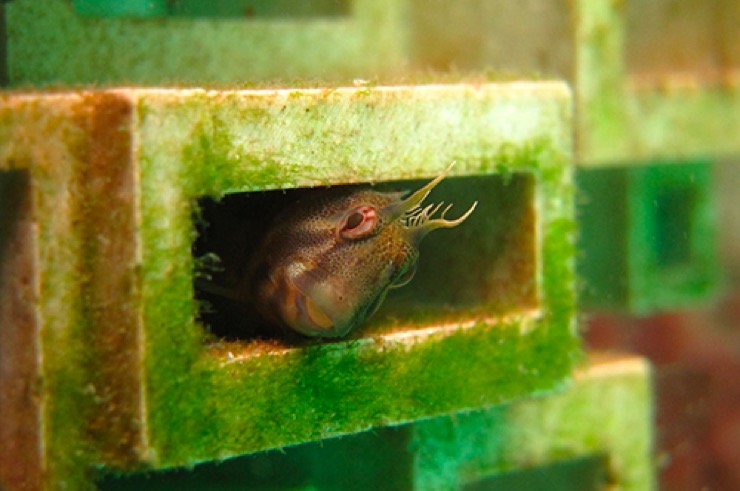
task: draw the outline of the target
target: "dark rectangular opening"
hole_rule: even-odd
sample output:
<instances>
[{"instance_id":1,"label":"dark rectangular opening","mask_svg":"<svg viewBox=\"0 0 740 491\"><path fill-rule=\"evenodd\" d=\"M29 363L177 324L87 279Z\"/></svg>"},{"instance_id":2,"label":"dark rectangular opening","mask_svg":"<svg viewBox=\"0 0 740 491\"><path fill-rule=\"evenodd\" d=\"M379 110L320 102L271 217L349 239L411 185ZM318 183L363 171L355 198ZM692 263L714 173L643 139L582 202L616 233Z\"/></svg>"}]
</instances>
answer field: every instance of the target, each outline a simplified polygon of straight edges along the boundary
<instances>
[{"instance_id":1,"label":"dark rectangular opening","mask_svg":"<svg viewBox=\"0 0 740 491\"><path fill-rule=\"evenodd\" d=\"M29 214L28 208L30 205L30 176L27 170L4 170L0 172L0 264L4 264L6 251L8 250L15 235L17 225L24 214Z\"/></svg>"},{"instance_id":2,"label":"dark rectangular opening","mask_svg":"<svg viewBox=\"0 0 740 491\"><path fill-rule=\"evenodd\" d=\"M221 462L203 463L189 469L175 469L120 476L104 476L97 483L100 490L107 491L126 491L148 489L163 491L201 490L236 491L250 490L271 491L294 489L350 490L364 491L412 489L413 454L409 450L409 426L392 428L379 428L372 431L352 434L344 437L326 439L285 448L247 455Z\"/></svg>"},{"instance_id":3,"label":"dark rectangular opening","mask_svg":"<svg viewBox=\"0 0 740 491\"><path fill-rule=\"evenodd\" d=\"M300 18L348 16L350 12L351 0L213 0L206 2L199 0L169 0L170 16L196 17L257 18Z\"/></svg>"},{"instance_id":4,"label":"dark rectangular opening","mask_svg":"<svg viewBox=\"0 0 740 491\"><path fill-rule=\"evenodd\" d=\"M660 266L667 267L688 263L691 259L692 214L695 207L693 193L691 189L687 187L664 188L658 192L655 199L656 227L655 254L657 262Z\"/></svg>"},{"instance_id":5,"label":"dark rectangular opening","mask_svg":"<svg viewBox=\"0 0 740 491\"><path fill-rule=\"evenodd\" d=\"M347 337L352 338L405 330L411 327L457 323L533 310L538 306L537 277L537 242L534 176L522 174L496 175L449 178L441 183L424 203L455 203L448 218L457 218L476 200L480 203L469 219L456 228L433 231L421 244L417 273L409 284L390 291L385 301L375 315ZM230 194L218 200L208 197L199 198L197 205L199 212L195 218L197 237L192 248L197 266L195 291L201 307L199 317L204 326L219 339L244 340L273 336L253 309L212 291L205 291L197 278L207 277L211 285L231 289L240 283L263 238L286 208L328 192L327 187ZM372 188L380 191L416 190L428 180L384 182ZM351 191L358 186L333 186Z\"/></svg>"},{"instance_id":6,"label":"dark rectangular opening","mask_svg":"<svg viewBox=\"0 0 740 491\"><path fill-rule=\"evenodd\" d=\"M351 0L171 0L131 1L109 0L74 0L74 7L77 14L81 16L139 18L182 17L195 19L204 18L277 19L302 19L348 17L351 13Z\"/></svg>"},{"instance_id":7,"label":"dark rectangular opening","mask_svg":"<svg viewBox=\"0 0 740 491\"><path fill-rule=\"evenodd\" d=\"M469 483L463 487L463 491L506 490L531 491L547 490L552 491L603 491L611 488L615 484L610 477L607 455L596 455L554 462L546 465L517 470Z\"/></svg>"}]
</instances>

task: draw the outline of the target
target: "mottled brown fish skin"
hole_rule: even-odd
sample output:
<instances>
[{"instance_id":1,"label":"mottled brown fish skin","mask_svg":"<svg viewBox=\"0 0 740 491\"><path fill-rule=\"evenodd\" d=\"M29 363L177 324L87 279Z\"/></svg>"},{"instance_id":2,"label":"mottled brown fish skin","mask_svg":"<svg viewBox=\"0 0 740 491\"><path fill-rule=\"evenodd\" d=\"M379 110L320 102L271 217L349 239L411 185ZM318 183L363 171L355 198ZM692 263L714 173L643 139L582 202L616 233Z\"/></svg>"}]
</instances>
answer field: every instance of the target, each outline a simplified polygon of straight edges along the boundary
<instances>
[{"instance_id":1,"label":"mottled brown fish skin","mask_svg":"<svg viewBox=\"0 0 740 491\"><path fill-rule=\"evenodd\" d=\"M418 244L431 229L457 226L473 211L475 204L466 214L454 221L430 218L440 207L423 209L418 206L429 192L448 172L449 168L442 175L403 201L401 193L383 193L368 189L350 192L329 190L325 195L313 201L298 203L277 218L273 229L266 236L250 272L251 295L259 311L273 323L289 328L306 336L331 338L344 336L372 315L381 304L390 288L406 284L413 274L418 256Z\"/></svg>"}]
</instances>

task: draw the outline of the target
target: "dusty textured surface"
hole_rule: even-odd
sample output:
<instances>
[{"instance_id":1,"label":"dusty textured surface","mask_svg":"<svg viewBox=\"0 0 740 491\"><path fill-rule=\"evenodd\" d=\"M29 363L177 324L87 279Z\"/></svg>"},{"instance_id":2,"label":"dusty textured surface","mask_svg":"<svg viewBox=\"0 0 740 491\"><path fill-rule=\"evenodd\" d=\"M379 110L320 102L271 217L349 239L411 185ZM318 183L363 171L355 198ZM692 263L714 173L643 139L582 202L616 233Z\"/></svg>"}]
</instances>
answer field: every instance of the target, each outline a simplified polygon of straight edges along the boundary
<instances>
[{"instance_id":1,"label":"dusty textured surface","mask_svg":"<svg viewBox=\"0 0 740 491\"><path fill-rule=\"evenodd\" d=\"M139 102L142 206L142 295L146 339L151 441L161 462L175 464L357 431L379 424L397 423L455 409L499 402L556 386L568 372L576 342L572 328L571 242L570 179L567 170L568 130L560 124L567 119L568 100L560 84L507 84L503 85L243 92L151 92ZM193 322L190 202L194 196L263 189L427 177L455 159L457 175L524 172L536 176L539 247L537 283L541 301L537 309L516 310L503 317L479 311L440 327L441 317L376 328L372 337L295 349L258 341L215 344L205 357L199 352L203 334Z\"/></svg>"},{"instance_id":2,"label":"dusty textured surface","mask_svg":"<svg viewBox=\"0 0 740 491\"><path fill-rule=\"evenodd\" d=\"M17 360L14 384L29 385L26 395L38 409L30 406L23 420L4 419L4 430L26 432L24 445L34 445L39 453L40 471L26 477L43 479L48 486L76 485L85 480L89 464L96 461L131 462L136 450L139 384L136 376L139 365L135 341L138 332L135 288L135 238L130 125L131 101L116 93L84 93L52 95L46 98L4 94L0 111L3 179L19 173L27 176L27 202L15 198L8 202L8 209L31 207L19 223L26 228L28 238L16 258L30 258L25 276L15 275L15 280L29 282L13 291L4 290L3 301L10 301L20 295L33 323L23 333L32 337L25 342L9 340L7 350L28 353L29 359ZM23 327L17 319L10 323L8 334ZM4 254L4 268L13 265Z\"/></svg>"},{"instance_id":3,"label":"dusty textured surface","mask_svg":"<svg viewBox=\"0 0 740 491\"><path fill-rule=\"evenodd\" d=\"M88 378L83 367L87 352L82 338L86 324L81 304L80 283L81 237L74 225L77 220L73 196L80 193L76 178L80 163L74 153L84 139L83 133L72 118L82 97L55 97L51 103L33 98L15 97L5 94L0 112L1 166L3 170L19 169L29 173L29 191L32 209L31 222L34 250L30 251L36 258L32 275L39 295L34 304L34 313L39 323L34 342L38 348L38 365L26 374L38 388L37 399L40 408L38 422L43 478L49 482L74 483L84 479L85 468L79 464L89 460L83 426L89 411L89 398L83 391Z\"/></svg>"},{"instance_id":4,"label":"dusty textured surface","mask_svg":"<svg viewBox=\"0 0 740 491\"><path fill-rule=\"evenodd\" d=\"M38 395L38 340L39 320L34 305L37 300L38 288L36 273L36 247L32 221L32 207L27 173L20 171L0 172L0 221L4 235L0 239L0 333L0 422L0 439L3 443L0 452L0 487L10 489L33 489L39 487L43 465L41 451L40 405Z\"/></svg>"},{"instance_id":5,"label":"dusty textured surface","mask_svg":"<svg viewBox=\"0 0 740 491\"><path fill-rule=\"evenodd\" d=\"M77 112L75 120L88 138L76 153L85 164L79 174L80 194L76 203L81 220L75 226L83 235L82 253L84 313L88 323L84 336L90 351L85 368L92 379L89 389L93 394L97 409L87 422L92 439L102 454L102 460L117 465L131 465L136 462L142 445L140 428L141 410L139 401L140 359L137 351L140 329L136 259L137 249L137 225L134 194L136 164L132 154L132 125L133 109L127 96L114 93L91 93L81 102L85 109Z\"/></svg>"},{"instance_id":6,"label":"dusty textured surface","mask_svg":"<svg viewBox=\"0 0 740 491\"><path fill-rule=\"evenodd\" d=\"M45 449L49 482L83 483L88 464L130 469L138 463L154 467L185 465L423 418L447 412L510 401L561 387L579 355L574 316L572 185L570 169L570 97L565 85L554 83L513 83L507 84L270 91L133 90L4 96L0 131L3 165L28 167L35 201L40 258L41 368ZM292 346L278 340L216 340L194 319L199 305L193 297L195 202L206 195L218 198L227 193L333 184L427 179L453 160L458 161L454 172L476 184L456 191L457 201L485 200L490 191L509 193L496 201L503 209L481 214L482 223L453 246L466 269L491 251L486 232L506 229L495 214L512 212L510 248L491 271L484 267L474 281L487 284L486 274L519 282L505 302L495 296L505 290L480 288L473 306L454 313L410 313L400 301L393 316L382 317L370 330L346 341Z\"/></svg>"},{"instance_id":7,"label":"dusty textured surface","mask_svg":"<svg viewBox=\"0 0 740 491\"><path fill-rule=\"evenodd\" d=\"M600 0L577 2L574 11L579 20L575 25L576 72L574 90L577 102L577 161L582 165L634 164L659 159L678 161L702 159L740 153L736 136L740 131L740 66L737 55L740 33L731 20L739 18L736 2L688 3Z\"/></svg>"},{"instance_id":8,"label":"dusty textured surface","mask_svg":"<svg viewBox=\"0 0 740 491\"><path fill-rule=\"evenodd\" d=\"M309 489L405 490L498 489L524 490L621 489L632 491L654 490L652 377L650 369L644 360L630 355L594 356L577 371L574 383L561 393L482 410L448 415L398 427L385 428L243 457L220 463L203 464L191 469L181 469L122 477L109 476L100 482L101 489L123 491L148 487L161 490L180 489L207 490L217 481L222 491L240 490Z\"/></svg>"},{"instance_id":9,"label":"dusty textured surface","mask_svg":"<svg viewBox=\"0 0 740 491\"><path fill-rule=\"evenodd\" d=\"M458 70L478 72L478 77L487 80L561 78L573 84L576 112L576 160L583 165L608 165L617 162L640 162L657 158L680 160L740 154L736 136L740 131L740 28L740 8L731 0L682 4L673 0L651 2L611 0L519 2L514 7L505 2L378 2L355 0L348 16L276 18L103 17L75 15L72 3L61 0L18 0L8 4L8 73L11 86L33 86L55 84L120 84L253 86L266 81L291 86L312 84L311 80L346 81L365 79L391 84L405 76L414 83L441 79Z\"/></svg>"},{"instance_id":10,"label":"dusty textured surface","mask_svg":"<svg viewBox=\"0 0 740 491\"><path fill-rule=\"evenodd\" d=\"M350 16L326 19L286 18L282 19L198 18L171 18L83 17L75 14L72 3L64 0L19 0L7 5L8 71L11 85L86 84L193 84L223 82L234 84L258 80L319 78L328 79L374 76L397 69L402 62L405 43L402 28L403 2L354 0Z\"/></svg>"},{"instance_id":11,"label":"dusty textured surface","mask_svg":"<svg viewBox=\"0 0 740 491\"><path fill-rule=\"evenodd\" d=\"M473 483L503 473L591 455L607 455L607 483L619 489L648 491L655 488L655 473L652 454L653 444L653 413L650 369L645 361L637 357L601 356L592 356L590 365L578 371L574 383L563 393L448 418L444 417L415 425L415 445L416 488L425 490L450 489L461 484Z\"/></svg>"},{"instance_id":12,"label":"dusty textured surface","mask_svg":"<svg viewBox=\"0 0 740 491\"><path fill-rule=\"evenodd\" d=\"M578 270L582 283L581 298L583 307L594 310L605 309L644 314L661 310L682 309L705 304L717 298L721 285L718 252L717 200L711 164L705 162L673 163L607 168L579 168L576 178L579 194L578 216L580 224Z\"/></svg>"}]
</instances>

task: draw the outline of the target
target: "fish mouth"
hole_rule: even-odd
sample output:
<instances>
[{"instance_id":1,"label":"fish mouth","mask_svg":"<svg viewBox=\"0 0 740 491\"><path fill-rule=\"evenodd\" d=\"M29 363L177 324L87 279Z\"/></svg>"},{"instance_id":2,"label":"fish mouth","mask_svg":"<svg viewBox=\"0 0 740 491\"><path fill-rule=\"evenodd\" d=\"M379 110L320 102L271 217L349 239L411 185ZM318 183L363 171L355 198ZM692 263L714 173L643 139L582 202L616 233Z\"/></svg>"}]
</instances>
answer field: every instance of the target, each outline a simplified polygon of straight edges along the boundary
<instances>
[{"instance_id":1,"label":"fish mouth","mask_svg":"<svg viewBox=\"0 0 740 491\"><path fill-rule=\"evenodd\" d=\"M445 218L446 213L453 207L452 203L446 206L438 218L432 218L442 207L445 203L432 204L422 207L422 203L430 193L448 174L455 164L454 160L441 174L424 186L403 200L390 204L383 209L383 213L393 220L400 220L407 229L412 230L421 237L433 230L440 228L452 228L462 223L470 216L477 206L477 200L462 216L452 220Z\"/></svg>"}]
</instances>

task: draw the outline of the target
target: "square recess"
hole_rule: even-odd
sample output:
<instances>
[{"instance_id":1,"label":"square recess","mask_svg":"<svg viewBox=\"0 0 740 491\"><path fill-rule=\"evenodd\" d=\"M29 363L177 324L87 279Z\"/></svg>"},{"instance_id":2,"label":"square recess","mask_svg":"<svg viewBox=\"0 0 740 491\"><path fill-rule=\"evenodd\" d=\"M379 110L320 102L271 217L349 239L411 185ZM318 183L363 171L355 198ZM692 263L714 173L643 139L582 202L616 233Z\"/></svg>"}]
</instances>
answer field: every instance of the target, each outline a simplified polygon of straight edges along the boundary
<instances>
[{"instance_id":1,"label":"square recess","mask_svg":"<svg viewBox=\"0 0 740 491\"><path fill-rule=\"evenodd\" d=\"M440 184L425 202L455 203L449 217L463 213L474 200L479 202L475 212L460 226L452 230L434 232L422 242L416 274L410 283L399 289L392 289L376 314L350 334L351 338L417 329L429 324L457 324L474 321L482 316L497 317L535 312L538 308L537 232L534 179L531 174L517 173L509 175L487 175L450 178ZM243 283L244 272L259 248L261 240L270 228L281 225L275 221L286 208L322 195L328 188L298 189L229 194L218 200L205 197L198 200L198 211L195 220L198 235L193 245L194 261L206 264L200 268L212 284L231 290ZM199 318L207 329L219 339L248 340L256 337L281 338L281 332L269 333L254 308L221 295L200 291L196 278L195 293L200 302ZM372 188L381 192L419 189L426 181L415 180L380 183ZM330 188L362 189L367 185L343 185Z\"/></svg>"},{"instance_id":2,"label":"square recess","mask_svg":"<svg viewBox=\"0 0 740 491\"><path fill-rule=\"evenodd\" d=\"M584 281L581 300L584 307L595 310L623 310L643 315L662 310L673 310L706 303L714 299L719 289L721 277L718 264L715 200L712 184L712 166L705 162L658 162L647 165L580 170L576 176L581 197L579 209L580 237L579 275Z\"/></svg>"},{"instance_id":3,"label":"square recess","mask_svg":"<svg viewBox=\"0 0 740 491\"><path fill-rule=\"evenodd\" d=\"M89 466L119 469L186 465L516 400L562 387L581 353L575 325L573 185L571 175L571 97L565 83L530 83L233 91L127 89L55 94L5 94L0 107L0 163L3 169L28 167L33 205L36 268L31 277L41 297L34 303L39 366L31 370L45 379L41 392L45 460L60 464L44 477L49 481L83 479ZM254 193L367 183L412 188L434 177L454 159L458 165L431 198L454 203L461 212L475 199L482 204L466 223L456 229L436 232L422 245L420 275L356 338L298 346L256 339L214 340L198 320L199 301L194 298L196 211L207 195L225 203L238 193ZM442 280L440 264L454 265ZM440 309L422 309L432 298Z\"/></svg>"}]
</instances>

